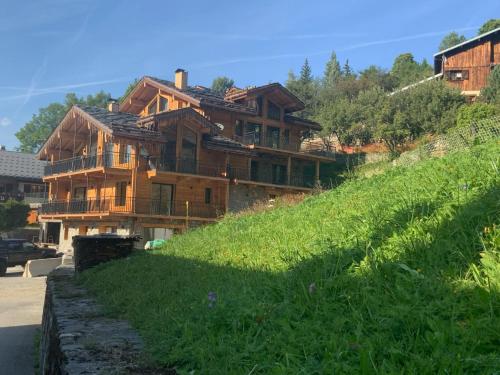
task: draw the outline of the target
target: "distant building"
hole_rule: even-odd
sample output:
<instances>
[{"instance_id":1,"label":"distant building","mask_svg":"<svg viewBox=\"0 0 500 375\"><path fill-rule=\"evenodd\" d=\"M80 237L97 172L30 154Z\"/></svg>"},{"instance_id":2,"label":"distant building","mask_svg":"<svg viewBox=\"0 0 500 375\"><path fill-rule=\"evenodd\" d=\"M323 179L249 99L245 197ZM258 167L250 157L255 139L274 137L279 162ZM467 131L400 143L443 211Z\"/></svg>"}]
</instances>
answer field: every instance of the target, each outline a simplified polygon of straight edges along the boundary
<instances>
[{"instance_id":1,"label":"distant building","mask_svg":"<svg viewBox=\"0 0 500 375\"><path fill-rule=\"evenodd\" d=\"M38 160L34 154L23 153L5 150L5 146L0 146L0 203L12 199L23 201L31 205L32 210L28 218L28 222L32 224L37 222L37 212L40 205L47 197L45 185L42 180L46 161Z\"/></svg>"},{"instance_id":2,"label":"distant building","mask_svg":"<svg viewBox=\"0 0 500 375\"><path fill-rule=\"evenodd\" d=\"M500 63L500 28L496 29L473 38L445 50L439 52L434 55L434 72L436 76L442 76L450 86L460 89L463 95L473 98L479 95L481 89L486 86L489 74L494 67Z\"/></svg>"}]
</instances>

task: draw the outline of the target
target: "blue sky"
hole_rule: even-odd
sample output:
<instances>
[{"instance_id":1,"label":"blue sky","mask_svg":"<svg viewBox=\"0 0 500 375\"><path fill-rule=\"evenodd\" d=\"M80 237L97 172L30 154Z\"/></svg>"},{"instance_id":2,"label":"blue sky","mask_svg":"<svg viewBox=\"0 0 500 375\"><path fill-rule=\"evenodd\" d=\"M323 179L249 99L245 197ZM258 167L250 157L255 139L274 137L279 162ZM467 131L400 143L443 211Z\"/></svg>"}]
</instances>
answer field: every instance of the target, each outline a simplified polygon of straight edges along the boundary
<instances>
[{"instance_id":1,"label":"blue sky","mask_svg":"<svg viewBox=\"0 0 500 375\"><path fill-rule=\"evenodd\" d=\"M118 98L133 78L150 75L173 80L174 69L181 67L189 70L189 84L209 85L214 77L224 75L232 77L239 86L264 84L273 81L285 82L289 69L298 71L305 58L309 58L314 74L320 75L332 50L336 51L342 63L347 59L356 71L373 64L388 68L399 53L410 52L419 60L426 58L430 61L441 39L447 32L456 30L468 37L476 35L477 28L487 19L500 17L500 2L496 0L481 0L474 3L454 0L378 1L305 1L279 0L174 2L170 1L40 0L2 1L0 19L0 142L13 150L18 144L15 133L41 107L55 101L62 101L66 93L75 92L79 95L91 94L102 89Z\"/></svg>"}]
</instances>

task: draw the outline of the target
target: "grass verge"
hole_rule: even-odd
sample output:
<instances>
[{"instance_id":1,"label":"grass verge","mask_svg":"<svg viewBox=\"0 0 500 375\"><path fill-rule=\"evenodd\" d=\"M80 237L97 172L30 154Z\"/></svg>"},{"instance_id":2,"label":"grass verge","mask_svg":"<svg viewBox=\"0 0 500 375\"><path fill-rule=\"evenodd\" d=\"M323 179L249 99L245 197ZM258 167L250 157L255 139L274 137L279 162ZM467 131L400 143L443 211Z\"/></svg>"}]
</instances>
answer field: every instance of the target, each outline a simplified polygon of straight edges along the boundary
<instances>
[{"instance_id":1,"label":"grass verge","mask_svg":"<svg viewBox=\"0 0 500 375\"><path fill-rule=\"evenodd\" d=\"M129 319L145 338L149 354L158 364L175 367L181 373L321 374L326 373L490 374L500 369L500 227L500 143L490 143L437 159L428 160L407 168L394 168L374 177L347 182L336 189L306 199L298 205L278 208L257 214L232 217L173 239L161 250L102 265L83 274L81 280L113 314Z\"/></svg>"}]
</instances>

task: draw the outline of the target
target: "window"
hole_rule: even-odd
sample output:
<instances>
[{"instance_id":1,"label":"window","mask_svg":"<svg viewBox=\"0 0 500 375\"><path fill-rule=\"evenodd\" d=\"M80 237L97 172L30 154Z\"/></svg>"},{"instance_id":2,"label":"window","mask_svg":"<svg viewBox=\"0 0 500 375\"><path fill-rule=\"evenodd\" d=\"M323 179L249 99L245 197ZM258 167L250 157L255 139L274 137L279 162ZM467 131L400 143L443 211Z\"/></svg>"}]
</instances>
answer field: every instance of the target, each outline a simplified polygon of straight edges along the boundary
<instances>
[{"instance_id":1,"label":"window","mask_svg":"<svg viewBox=\"0 0 500 375\"><path fill-rule=\"evenodd\" d=\"M285 129L284 131L283 144L285 145L289 145L290 141L290 131L289 129Z\"/></svg>"},{"instance_id":2,"label":"window","mask_svg":"<svg viewBox=\"0 0 500 375\"><path fill-rule=\"evenodd\" d=\"M212 189L210 188L205 188L205 204L210 204L212 200Z\"/></svg>"},{"instance_id":3,"label":"window","mask_svg":"<svg viewBox=\"0 0 500 375\"><path fill-rule=\"evenodd\" d=\"M251 163L250 179L253 181L257 181L259 176L259 165L258 161L252 160Z\"/></svg>"},{"instance_id":4,"label":"window","mask_svg":"<svg viewBox=\"0 0 500 375\"><path fill-rule=\"evenodd\" d=\"M238 136L243 136L243 121L241 120L236 120L235 125L235 135Z\"/></svg>"},{"instance_id":5,"label":"window","mask_svg":"<svg viewBox=\"0 0 500 375\"><path fill-rule=\"evenodd\" d=\"M273 164L272 167L272 174L273 184L284 184L286 180L286 166Z\"/></svg>"},{"instance_id":6,"label":"window","mask_svg":"<svg viewBox=\"0 0 500 375\"><path fill-rule=\"evenodd\" d=\"M173 202L173 192L174 186L169 184L152 183L152 197L151 208L152 214L161 215L170 215L171 213Z\"/></svg>"},{"instance_id":7,"label":"window","mask_svg":"<svg viewBox=\"0 0 500 375\"><path fill-rule=\"evenodd\" d=\"M278 122L281 118L281 108L270 101L268 101L268 111L267 116L269 119L278 120Z\"/></svg>"},{"instance_id":8,"label":"window","mask_svg":"<svg viewBox=\"0 0 500 375\"><path fill-rule=\"evenodd\" d=\"M450 71L446 71L446 78L451 81L459 81L468 80L469 78L469 71L467 70L448 70Z\"/></svg>"},{"instance_id":9,"label":"window","mask_svg":"<svg viewBox=\"0 0 500 375\"><path fill-rule=\"evenodd\" d=\"M86 235L87 233L88 227L86 226L79 226L79 235Z\"/></svg>"},{"instance_id":10,"label":"window","mask_svg":"<svg viewBox=\"0 0 500 375\"><path fill-rule=\"evenodd\" d=\"M86 200L86 197L87 191L86 187L75 187L73 191L73 199L76 200L82 200L80 201Z\"/></svg>"},{"instance_id":11,"label":"window","mask_svg":"<svg viewBox=\"0 0 500 375\"><path fill-rule=\"evenodd\" d=\"M168 100L165 98L161 96L159 98L159 112L163 112L168 110Z\"/></svg>"},{"instance_id":12,"label":"window","mask_svg":"<svg viewBox=\"0 0 500 375\"><path fill-rule=\"evenodd\" d=\"M261 141L261 132L262 126L261 124L251 123L247 123L246 127L245 142L246 143L260 145Z\"/></svg>"},{"instance_id":13,"label":"window","mask_svg":"<svg viewBox=\"0 0 500 375\"><path fill-rule=\"evenodd\" d=\"M117 182L116 185L115 190L116 188L115 205L118 206L124 206L126 201L126 194L128 182Z\"/></svg>"},{"instance_id":14,"label":"window","mask_svg":"<svg viewBox=\"0 0 500 375\"><path fill-rule=\"evenodd\" d=\"M263 98L262 96L258 96L256 99L257 111L258 116L262 116L263 108Z\"/></svg>"},{"instance_id":15,"label":"window","mask_svg":"<svg viewBox=\"0 0 500 375\"><path fill-rule=\"evenodd\" d=\"M119 153L119 160L120 164L128 163L130 161L130 157L132 150L132 146L127 144L120 144Z\"/></svg>"},{"instance_id":16,"label":"window","mask_svg":"<svg viewBox=\"0 0 500 375\"><path fill-rule=\"evenodd\" d=\"M147 111L149 115L154 114L156 113L157 109L157 100L155 100L148 106Z\"/></svg>"},{"instance_id":17,"label":"window","mask_svg":"<svg viewBox=\"0 0 500 375\"><path fill-rule=\"evenodd\" d=\"M279 148L280 138L280 128L267 126L266 135L267 140L266 145L267 147L278 148Z\"/></svg>"}]
</instances>

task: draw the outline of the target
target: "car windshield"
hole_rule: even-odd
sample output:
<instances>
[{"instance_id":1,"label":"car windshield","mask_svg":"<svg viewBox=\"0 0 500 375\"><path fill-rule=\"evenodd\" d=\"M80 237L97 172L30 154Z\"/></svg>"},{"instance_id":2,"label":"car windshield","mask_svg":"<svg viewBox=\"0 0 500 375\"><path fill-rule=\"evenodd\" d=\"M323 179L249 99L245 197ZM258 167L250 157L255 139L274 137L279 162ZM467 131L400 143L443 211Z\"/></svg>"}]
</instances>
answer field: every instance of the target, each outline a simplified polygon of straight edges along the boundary
<instances>
[{"instance_id":1,"label":"car windshield","mask_svg":"<svg viewBox=\"0 0 500 375\"><path fill-rule=\"evenodd\" d=\"M30 250L34 249L34 245L32 243L28 242L23 242L22 247L26 250Z\"/></svg>"}]
</instances>

